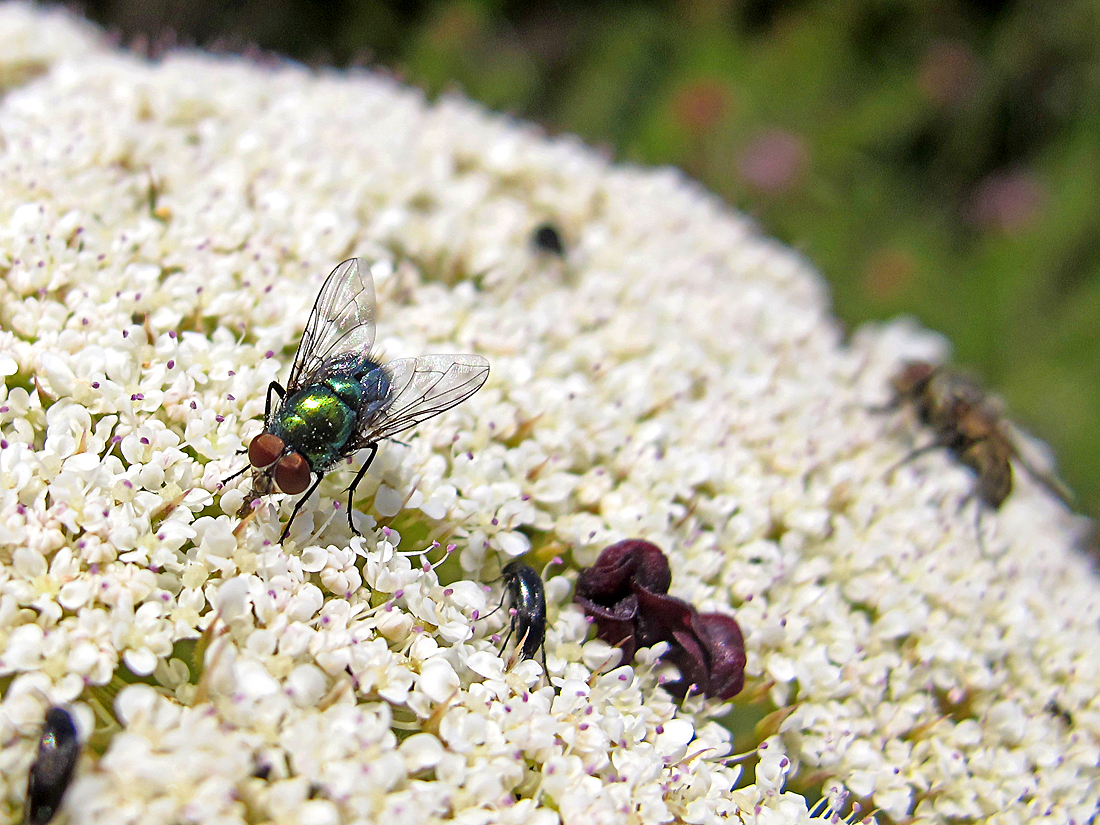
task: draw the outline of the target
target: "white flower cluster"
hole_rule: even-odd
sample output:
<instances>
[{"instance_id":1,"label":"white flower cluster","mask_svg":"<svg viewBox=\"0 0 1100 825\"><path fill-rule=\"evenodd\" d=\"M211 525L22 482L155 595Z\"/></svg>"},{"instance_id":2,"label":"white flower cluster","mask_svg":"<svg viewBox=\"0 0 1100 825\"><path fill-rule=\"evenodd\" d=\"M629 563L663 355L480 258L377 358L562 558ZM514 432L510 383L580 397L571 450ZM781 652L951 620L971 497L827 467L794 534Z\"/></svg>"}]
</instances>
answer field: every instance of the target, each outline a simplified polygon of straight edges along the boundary
<instances>
[{"instance_id":1,"label":"white flower cluster","mask_svg":"<svg viewBox=\"0 0 1100 825\"><path fill-rule=\"evenodd\" d=\"M498 823L804 822L879 809L893 822L1088 822L1100 798L1100 587L1073 545L1075 521L1024 477L1002 509L973 522L970 478L948 455L930 454L889 472L922 438L907 416L873 413L902 357L940 355L939 343L905 324L865 331L843 344L818 275L674 172L611 166L585 148L448 98L436 103L381 77L179 53L153 63L112 51L65 17L10 4L0 7L0 544L0 817L17 818L46 704L70 706L87 744L63 810L71 823ZM489 384L469 401L382 447L356 498L357 539L342 513L350 469L332 472L279 544L292 501L274 495L243 521L237 517L248 483L219 484L244 464L239 452L260 430L268 382L284 380L320 279L352 255L376 260L383 356L475 351L491 360ZM670 555L673 595L737 617L747 637L749 686L731 705L668 699L655 649L624 666L569 601L577 569L622 537L648 538ZM508 558L528 553L536 567L564 556L549 580L548 670L498 651L500 584L485 585ZM548 219L562 229L564 259L533 249L530 232ZM756 751L745 772L726 758L736 746Z\"/></svg>"}]
</instances>

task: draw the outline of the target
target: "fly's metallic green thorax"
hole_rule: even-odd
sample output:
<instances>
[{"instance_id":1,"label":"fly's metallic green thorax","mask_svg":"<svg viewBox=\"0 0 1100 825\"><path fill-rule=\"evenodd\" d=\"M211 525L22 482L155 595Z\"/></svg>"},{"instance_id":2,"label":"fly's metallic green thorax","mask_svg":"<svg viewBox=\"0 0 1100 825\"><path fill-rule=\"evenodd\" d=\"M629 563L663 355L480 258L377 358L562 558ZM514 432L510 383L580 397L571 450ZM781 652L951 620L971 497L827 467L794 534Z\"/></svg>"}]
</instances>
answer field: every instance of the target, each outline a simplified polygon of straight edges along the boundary
<instances>
[{"instance_id":1,"label":"fly's metallic green thorax","mask_svg":"<svg viewBox=\"0 0 1100 825\"><path fill-rule=\"evenodd\" d=\"M390 383L384 370L376 363L363 357L357 364L347 364L348 371L333 372L289 397L279 409L272 426L272 432L305 458L314 472L322 472L337 462L363 424L384 409L389 399Z\"/></svg>"},{"instance_id":2,"label":"fly's metallic green thorax","mask_svg":"<svg viewBox=\"0 0 1100 825\"><path fill-rule=\"evenodd\" d=\"M288 399L273 423L272 431L306 459L312 469L320 470L331 465L354 431L355 413L340 397L324 384L318 384L306 388Z\"/></svg>"}]
</instances>

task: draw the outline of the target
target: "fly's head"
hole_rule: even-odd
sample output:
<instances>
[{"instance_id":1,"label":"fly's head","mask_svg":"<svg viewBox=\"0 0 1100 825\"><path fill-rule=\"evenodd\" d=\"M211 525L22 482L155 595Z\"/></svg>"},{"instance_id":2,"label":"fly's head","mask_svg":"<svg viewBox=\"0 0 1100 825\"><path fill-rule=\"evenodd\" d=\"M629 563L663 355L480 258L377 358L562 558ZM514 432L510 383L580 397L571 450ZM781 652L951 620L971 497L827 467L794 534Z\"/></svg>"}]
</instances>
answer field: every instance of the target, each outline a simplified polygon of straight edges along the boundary
<instances>
[{"instance_id":1,"label":"fly's head","mask_svg":"<svg viewBox=\"0 0 1100 825\"><path fill-rule=\"evenodd\" d=\"M290 449L284 440L269 432L264 432L252 440L248 449L248 455L253 471L253 494L258 496L268 494L277 490L287 494L294 495L304 492L310 484L311 472L308 462L301 454Z\"/></svg>"},{"instance_id":2,"label":"fly's head","mask_svg":"<svg viewBox=\"0 0 1100 825\"><path fill-rule=\"evenodd\" d=\"M930 382L937 369L934 365L923 361L911 361L905 363L902 368L891 381L892 387L899 398L912 401L918 398L926 392Z\"/></svg>"},{"instance_id":3,"label":"fly's head","mask_svg":"<svg viewBox=\"0 0 1100 825\"><path fill-rule=\"evenodd\" d=\"M894 405L901 403L910 404L918 419L926 424L932 424L941 403L935 380L940 371L935 365L922 361L905 362L900 371L890 380L894 395Z\"/></svg>"}]
</instances>

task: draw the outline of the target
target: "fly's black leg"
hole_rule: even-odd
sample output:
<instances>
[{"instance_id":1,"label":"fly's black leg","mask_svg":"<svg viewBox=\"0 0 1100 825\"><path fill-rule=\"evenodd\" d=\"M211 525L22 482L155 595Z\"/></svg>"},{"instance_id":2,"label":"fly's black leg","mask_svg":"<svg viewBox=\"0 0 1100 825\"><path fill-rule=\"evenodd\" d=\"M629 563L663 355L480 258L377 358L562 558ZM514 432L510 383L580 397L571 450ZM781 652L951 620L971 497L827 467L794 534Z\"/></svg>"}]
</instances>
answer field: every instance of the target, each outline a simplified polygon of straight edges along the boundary
<instances>
[{"instance_id":1,"label":"fly's black leg","mask_svg":"<svg viewBox=\"0 0 1100 825\"><path fill-rule=\"evenodd\" d=\"M251 468L251 464L246 464L245 467L225 479L221 482L223 486L227 484L234 479L238 477L244 473Z\"/></svg>"},{"instance_id":2,"label":"fly's black leg","mask_svg":"<svg viewBox=\"0 0 1100 825\"><path fill-rule=\"evenodd\" d=\"M347 490L348 494L347 509L349 527L355 535L361 535L352 522L352 513L354 492L371 465L377 453L378 447L377 443L373 443L365 446L371 452Z\"/></svg>"},{"instance_id":3,"label":"fly's black leg","mask_svg":"<svg viewBox=\"0 0 1100 825\"><path fill-rule=\"evenodd\" d=\"M272 381L269 385L266 398L264 419L265 425L270 421L271 407L271 399L273 391L278 394L281 401L285 396L285 390L277 381Z\"/></svg>"},{"instance_id":4,"label":"fly's black leg","mask_svg":"<svg viewBox=\"0 0 1100 825\"><path fill-rule=\"evenodd\" d=\"M900 408L902 399L896 396L883 404L873 405L865 407L866 412L875 415L879 415L891 413L896 411Z\"/></svg>"},{"instance_id":5,"label":"fly's black leg","mask_svg":"<svg viewBox=\"0 0 1100 825\"><path fill-rule=\"evenodd\" d=\"M975 493L968 497L974 500L975 508L975 528L978 546L980 552L984 557L986 554L986 550L982 528L982 519L983 503Z\"/></svg>"},{"instance_id":6,"label":"fly's black leg","mask_svg":"<svg viewBox=\"0 0 1100 825\"><path fill-rule=\"evenodd\" d=\"M288 534L293 521L306 502L319 485L323 475L318 474L317 479L301 498L297 502L290 518L280 536L280 542L284 541Z\"/></svg>"},{"instance_id":7,"label":"fly's black leg","mask_svg":"<svg viewBox=\"0 0 1100 825\"><path fill-rule=\"evenodd\" d=\"M913 450L908 454L889 468L886 474L887 479L892 478L895 472L902 466L923 455L946 447L946 445L942 442L938 440L921 447Z\"/></svg>"}]
</instances>

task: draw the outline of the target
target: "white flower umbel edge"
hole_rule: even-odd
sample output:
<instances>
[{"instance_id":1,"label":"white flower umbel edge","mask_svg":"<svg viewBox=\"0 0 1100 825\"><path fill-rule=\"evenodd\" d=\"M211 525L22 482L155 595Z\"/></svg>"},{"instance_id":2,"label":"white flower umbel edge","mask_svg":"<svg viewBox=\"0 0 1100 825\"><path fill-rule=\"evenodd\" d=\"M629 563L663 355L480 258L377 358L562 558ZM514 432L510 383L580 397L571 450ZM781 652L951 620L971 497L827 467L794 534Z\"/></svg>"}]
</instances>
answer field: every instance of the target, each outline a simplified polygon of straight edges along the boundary
<instances>
[{"instance_id":1,"label":"white flower umbel edge","mask_svg":"<svg viewBox=\"0 0 1100 825\"><path fill-rule=\"evenodd\" d=\"M900 358L943 355L942 343L907 325L863 331L845 345L815 271L673 171L612 166L584 147L448 98L436 104L384 77L180 53L152 62L113 51L68 18L7 4L0 14L0 546L0 816L17 818L46 702L70 705L88 742L63 814L72 823L803 822L812 815L798 790L823 790L837 807L847 790L896 822L1086 822L1098 805L1100 587L1073 547L1075 521L1024 477L999 513L983 513L978 542L968 473L940 453L889 470L927 436L906 415L873 413ZM259 431L268 381L284 380L320 280L342 258L378 260L379 350L388 358L436 352L480 352L493 366L488 385L468 402L383 446L356 502L363 539L352 539L342 507L352 468L334 471L279 545L292 500L276 495L242 526L236 516L248 482L217 483L243 465L236 453ZM660 689L658 669L621 667L569 602L575 571L611 540L647 537L670 553L674 593L703 609L734 613L747 634L749 683L733 721L783 709L756 733L730 722L739 745L767 745L745 775L726 761L731 736L711 718L730 708L693 699L681 708ZM569 565L552 569L547 655L557 695L531 661L509 669L490 638L506 616L472 621L500 598L477 583L531 547L539 563L563 553ZM560 226L568 251L564 262L532 249L530 231L545 219ZM433 538L458 548L443 580L404 552L430 549Z\"/></svg>"}]
</instances>

